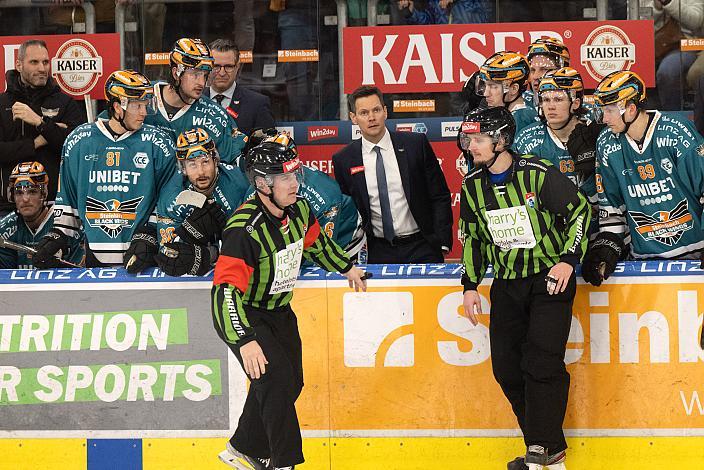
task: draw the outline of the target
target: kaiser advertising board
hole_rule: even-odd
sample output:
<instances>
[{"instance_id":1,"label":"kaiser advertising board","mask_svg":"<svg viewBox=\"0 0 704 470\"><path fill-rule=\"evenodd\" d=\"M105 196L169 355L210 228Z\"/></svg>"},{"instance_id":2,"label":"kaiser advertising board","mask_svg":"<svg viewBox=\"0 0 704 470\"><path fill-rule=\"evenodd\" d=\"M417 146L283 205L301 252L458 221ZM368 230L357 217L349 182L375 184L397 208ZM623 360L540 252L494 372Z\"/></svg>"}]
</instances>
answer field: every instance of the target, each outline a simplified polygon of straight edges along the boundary
<instances>
[{"instance_id":1,"label":"kaiser advertising board","mask_svg":"<svg viewBox=\"0 0 704 470\"><path fill-rule=\"evenodd\" d=\"M100 34L28 36L0 36L0 45L2 46L4 70L0 77L0 90L6 90L5 72L15 69L15 62L20 44L27 40L36 39L45 41L47 45L51 67L50 73L63 92L77 99L82 99L85 94L94 99L104 99L104 83L108 76L114 71L120 68L119 34L114 33Z\"/></svg>"},{"instance_id":2,"label":"kaiser advertising board","mask_svg":"<svg viewBox=\"0 0 704 470\"><path fill-rule=\"evenodd\" d=\"M455 92L460 90L465 80L490 56L499 51L510 50L526 53L531 42L542 37L554 37L564 41L571 53L570 65L580 72L587 88L593 88L609 73L619 70L632 70L642 76L649 88L655 86L654 39L653 22L648 20L602 22L598 21L437 25L429 26L347 27L343 31L345 71L344 80L345 92L350 93L360 85L375 85L384 92L399 93Z\"/></svg>"}]
</instances>

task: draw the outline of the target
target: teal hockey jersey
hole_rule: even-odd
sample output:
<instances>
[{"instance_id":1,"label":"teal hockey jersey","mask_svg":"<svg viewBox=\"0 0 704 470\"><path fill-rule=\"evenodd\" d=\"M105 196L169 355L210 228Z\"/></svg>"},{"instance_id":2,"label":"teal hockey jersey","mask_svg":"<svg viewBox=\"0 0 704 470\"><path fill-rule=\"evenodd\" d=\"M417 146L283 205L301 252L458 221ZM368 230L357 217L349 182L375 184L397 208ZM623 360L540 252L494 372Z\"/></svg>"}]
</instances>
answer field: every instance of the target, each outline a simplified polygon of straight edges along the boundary
<instances>
[{"instance_id":1,"label":"teal hockey jersey","mask_svg":"<svg viewBox=\"0 0 704 470\"><path fill-rule=\"evenodd\" d=\"M616 134L607 129L601 133L597 142L597 164L596 186L599 198L600 231L609 231L624 237L624 242L630 249L630 254L634 259L655 258L698 258L698 253L704 246L704 232L702 228L702 198L704 194L704 140L691 124L655 111L647 111L652 118L645 134L641 149L631 137L624 133Z\"/></svg>"},{"instance_id":2,"label":"teal hockey jersey","mask_svg":"<svg viewBox=\"0 0 704 470\"><path fill-rule=\"evenodd\" d=\"M157 208L157 233L161 245L174 241L176 237L175 230L193 211L194 207L176 204L176 199L179 193L184 190L195 190L192 184L180 173L175 173L170 183L166 185L159 197ZM217 202L228 217L244 202L248 193L249 183L247 179L240 169L231 165L220 163L217 181L213 191L212 198Z\"/></svg>"},{"instance_id":3,"label":"teal hockey jersey","mask_svg":"<svg viewBox=\"0 0 704 470\"><path fill-rule=\"evenodd\" d=\"M37 246L39 242L53 227L53 208L50 209L36 231L32 231L26 224L23 218L15 211L8 214L0 220L0 238L33 248ZM32 255L6 248L0 248L0 269L33 269ZM83 237L79 239L70 238L69 250L68 254L63 254L62 258L75 264L79 264L83 261L84 251L82 245Z\"/></svg>"},{"instance_id":4,"label":"teal hockey jersey","mask_svg":"<svg viewBox=\"0 0 704 470\"><path fill-rule=\"evenodd\" d=\"M176 172L176 161L174 153L174 143L170 135L155 127L145 124L139 130L125 133L115 140L106 126L108 121L99 120L95 123L81 125L68 136L63 147L59 191L56 198L54 226L69 236L77 238L84 232L87 246L99 262L108 265L122 265L124 252L128 247L133 234L138 227L146 223L154 213L157 197Z\"/></svg>"},{"instance_id":5,"label":"teal hockey jersey","mask_svg":"<svg viewBox=\"0 0 704 470\"><path fill-rule=\"evenodd\" d=\"M246 142L245 135L238 131L236 122L222 107L208 97L202 96L192 104L184 106L173 116L169 118L162 96L162 89L168 85L162 82L154 84L154 93L156 104L156 114L147 116L144 122L158 127L171 134L175 142L179 134L185 131L200 127L206 130L215 143L219 153L221 161L229 164L233 164L242 151Z\"/></svg>"},{"instance_id":6,"label":"teal hockey jersey","mask_svg":"<svg viewBox=\"0 0 704 470\"><path fill-rule=\"evenodd\" d=\"M526 103L522 103L514 107L514 108L511 112L516 124L516 135L523 129L539 121L538 115L535 109Z\"/></svg>"}]
</instances>

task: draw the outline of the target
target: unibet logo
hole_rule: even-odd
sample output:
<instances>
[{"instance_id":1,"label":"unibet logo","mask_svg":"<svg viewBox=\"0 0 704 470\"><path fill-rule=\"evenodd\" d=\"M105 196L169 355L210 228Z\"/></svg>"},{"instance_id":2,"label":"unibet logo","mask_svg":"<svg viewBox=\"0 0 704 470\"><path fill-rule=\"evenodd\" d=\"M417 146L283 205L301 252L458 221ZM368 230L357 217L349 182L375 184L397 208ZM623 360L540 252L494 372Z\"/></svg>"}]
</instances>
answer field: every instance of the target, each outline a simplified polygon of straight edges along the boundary
<instances>
[{"instance_id":1,"label":"unibet logo","mask_svg":"<svg viewBox=\"0 0 704 470\"><path fill-rule=\"evenodd\" d=\"M412 367L414 363L414 336L411 330L413 323L413 295L409 292L368 292L363 295L352 293L345 294L343 298L344 326L344 362L346 367L375 367L377 363L377 355L383 355L378 361L383 361L383 367Z\"/></svg>"}]
</instances>

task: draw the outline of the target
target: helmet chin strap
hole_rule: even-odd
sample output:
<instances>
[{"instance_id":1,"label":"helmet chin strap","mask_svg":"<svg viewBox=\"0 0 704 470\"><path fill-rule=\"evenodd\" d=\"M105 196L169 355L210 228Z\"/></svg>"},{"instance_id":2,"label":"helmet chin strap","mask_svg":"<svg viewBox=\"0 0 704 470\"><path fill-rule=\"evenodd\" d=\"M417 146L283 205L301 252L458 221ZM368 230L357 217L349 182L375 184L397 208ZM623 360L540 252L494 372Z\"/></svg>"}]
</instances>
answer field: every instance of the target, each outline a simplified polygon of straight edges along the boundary
<instances>
[{"instance_id":1,"label":"helmet chin strap","mask_svg":"<svg viewBox=\"0 0 704 470\"><path fill-rule=\"evenodd\" d=\"M635 115L634 119L629 122L626 121L624 115L625 117L625 111L620 117L625 126L625 130L621 132L627 134L628 131L630 127L635 121L638 117L640 113L640 110L637 110L636 117Z\"/></svg>"},{"instance_id":2,"label":"helmet chin strap","mask_svg":"<svg viewBox=\"0 0 704 470\"><path fill-rule=\"evenodd\" d=\"M191 105L196 101L194 100L188 100L182 95L180 87L181 82L180 77L180 73L173 86L174 90L181 100L181 101L187 105ZM207 76L206 78L206 84L207 82Z\"/></svg>"},{"instance_id":3,"label":"helmet chin strap","mask_svg":"<svg viewBox=\"0 0 704 470\"><path fill-rule=\"evenodd\" d=\"M486 168L487 170L491 168L496 162L498 158L498 157L504 150L497 151L496 148L498 142L494 143L492 151L494 156L491 160L485 163L476 163L477 166L482 166Z\"/></svg>"}]
</instances>

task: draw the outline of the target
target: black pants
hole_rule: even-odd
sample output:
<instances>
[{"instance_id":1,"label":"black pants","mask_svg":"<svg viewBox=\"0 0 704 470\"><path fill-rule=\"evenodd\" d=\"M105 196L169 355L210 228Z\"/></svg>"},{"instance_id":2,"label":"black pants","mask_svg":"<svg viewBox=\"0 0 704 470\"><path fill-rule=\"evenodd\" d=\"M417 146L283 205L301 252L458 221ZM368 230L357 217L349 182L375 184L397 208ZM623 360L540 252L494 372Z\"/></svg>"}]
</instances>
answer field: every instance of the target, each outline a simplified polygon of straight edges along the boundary
<instances>
[{"instance_id":1,"label":"black pants","mask_svg":"<svg viewBox=\"0 0 704 470\"><path fill-rule=\"evenodd\" d=\"M391 244L385 238L368 237L368 264L395 264L418 263L444 263L444 258L441 248L435 248L420 234L411 241Z\"/></svg>"},{"instance_id":2,"label":"black pants","mask_svg":"<svg viewBox=\"0 0 704 470\"><path fill-rule=\"evenodd\" d=\"M527 445L542 445L551 454L565 450L567 446L562 429L568 398L570 378L564 363L564 356L572 318L572 305L576 290L576 282L574 272L564 293L553 295L547 293L545 271L524 279L510 280L494 279L491 289L490 338L493 374L512 406Z\"/></svg>"},{"instance_id":3,"label":"black pants","mask_svg":"<svg viewBox=\"0 0 704 470\"><path fill-rule=\"evenodd\" d=\"M256 340L268 361L265 374L258 379L252 380L237 428L230 441L234 448L250 457L263 458L271 458L274 466L282 467L296 465L304 462L300 429L295 406L295 402L303 388L302 351L296 316L289 307L276 311L270 311L248 308L246 310L250 323L256 332ZM241 365L242 361L238 346L229 345Z\"/></svg>"}]
</instances>

